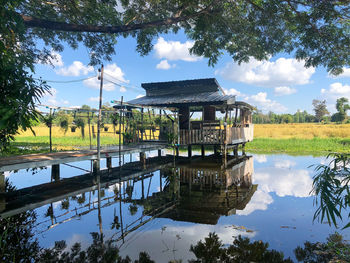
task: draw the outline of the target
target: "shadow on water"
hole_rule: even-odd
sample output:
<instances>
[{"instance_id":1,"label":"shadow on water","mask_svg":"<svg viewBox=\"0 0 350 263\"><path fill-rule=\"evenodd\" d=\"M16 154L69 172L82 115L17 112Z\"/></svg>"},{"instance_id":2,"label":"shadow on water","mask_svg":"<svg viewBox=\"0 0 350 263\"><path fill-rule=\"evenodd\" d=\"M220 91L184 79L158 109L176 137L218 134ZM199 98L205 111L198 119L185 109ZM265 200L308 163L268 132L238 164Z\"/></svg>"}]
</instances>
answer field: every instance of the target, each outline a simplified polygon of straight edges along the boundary
<instances>
[{"instance_id":1,"label":"shadow on water","mask_svg":"<svg viewBox=\"0 0 350 263\"><path fill-rule=\"evenodd\" d=\"M252 183L253 167L253 159L250 155L236 158L230 156L224 161L214 156L188 158L179 156L175 161L171 156L149 158L146 165L135 162L126 163L122 168L104 170L97 174L85 174L61 180L52 177L52 182L16 190L6 179L2 178L0 198L0 259L4 262L51 262L55 261L70 262L154 262L147 252L140 252L138 258L133 261L127 256L122 257L119 252L127 237L155 219L169 219L177 221L216 225L220 217L235 214L237 210L244 210L259 186ZM194 259L189 262L292 262L290 258L284 259L283 253L268 249L268 244L261 241L251 241L247 238L239 236L230 245L222 243L217 234L211 232L204 240L190 246L188 250L192 252ZM58 228L74 219L80 219L93 213L97 215L99 232L91 232L92 241L90 245L84 246L79 242L68 245L66 241L59 241L49 248L41 247L37 238L38 234ZM103 220L109 219L103 217L101 211L109 207L113 207L113 218L108 230L103 225ZM302 256L308 253L313 244L309 243L305 249L299 248L298 253ZM156 190L151 188L152 178L160 183ZM45 208L40 221L37 213L41 208ZM127 211L121 208L127 204Z\"/></svg>"}]
</instances>

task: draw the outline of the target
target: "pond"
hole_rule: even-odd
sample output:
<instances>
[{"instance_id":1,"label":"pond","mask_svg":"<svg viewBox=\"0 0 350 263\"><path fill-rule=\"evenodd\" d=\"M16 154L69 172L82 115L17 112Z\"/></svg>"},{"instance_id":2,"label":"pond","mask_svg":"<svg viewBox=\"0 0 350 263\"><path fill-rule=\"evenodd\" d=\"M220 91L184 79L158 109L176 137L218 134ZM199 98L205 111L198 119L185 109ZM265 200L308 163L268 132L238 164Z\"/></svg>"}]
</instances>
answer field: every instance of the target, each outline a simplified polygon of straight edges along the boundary
<instances>
[{"instance_id":1,"label":"pond","mask_svg":"<svg viewBox=\"0 0 350 263\"><path fill-rule=\"evenodd\" d=\"M184 157L174 163L173 158L165 157L161 167L145 174L131 174L126 178L119 179L109 175L93 176L86 174L91 168L90 160L71 164L75 166L61 165L60 180L52 183L50 167L28 171L6 172L5 177L9 184L15 187L21 193L8 197L0 197L0 219L8 221L30 210L34 211L36 216L31 225L31 233L38 241L40 247L48 248L53 247L56 241L65 240L68 247L79 241L83 249L88 247L92 241L91 232L103 233L105 240L113 239L120 251L120 255L137 259L140 251L146 251L155 262L167 262L171 260L181 260L185 262L190 259L194 259L194 254L188 249L204 238L211 232L215 232L224 244L230 245L238 235L269 243L269 248L284 252L285 256L296 262L293 250L307 241L325 241L328 235L338 231L346 240L350 240L350 230L341 230L312 220L315 210L313 203L314 197L309 195L312 185L313 168L309 165L324 163L325 157L247 154L238 159L230 158L224 164L209 155L204 158L196 157L190 161ZM137 160L138 155L124 157L124 163ZM149 152L146 157L155 156L157 152ZM119 159L113 159L113 165L117 166ZM12 228L22 228L18 223Z\"/></svg>"}]
</instances>

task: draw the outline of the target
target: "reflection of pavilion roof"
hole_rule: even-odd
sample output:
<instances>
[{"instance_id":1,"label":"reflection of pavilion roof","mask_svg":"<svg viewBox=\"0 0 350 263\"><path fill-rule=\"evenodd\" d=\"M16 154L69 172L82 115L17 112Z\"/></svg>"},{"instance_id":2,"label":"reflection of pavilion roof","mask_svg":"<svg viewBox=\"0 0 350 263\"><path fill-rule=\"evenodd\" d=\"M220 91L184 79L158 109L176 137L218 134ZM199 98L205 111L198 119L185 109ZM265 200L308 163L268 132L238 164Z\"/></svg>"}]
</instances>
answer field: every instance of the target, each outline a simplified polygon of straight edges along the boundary
<instances>
[{"instance_id":1,"label":"reflection of pavilion roof","mask_svg":"<svg viewBox=\"0 0 350 263\"><path fill-rule=\"evenodd\" d=\"M247 157L237 160L230 165L223 169L213 158L211 162L209 156L201 160L193 162L189 165L186 162L178 164L180 171L180 181L181 185L180 192L180 199L176 208L162 215L161 217L170 218L174 220L185 221L209 224L216 224L220 216L235 214L237 209L244 210L257 188L257 185L253 185L251 178L253 171L253 157Z\"/></svg>"}]
</instances>

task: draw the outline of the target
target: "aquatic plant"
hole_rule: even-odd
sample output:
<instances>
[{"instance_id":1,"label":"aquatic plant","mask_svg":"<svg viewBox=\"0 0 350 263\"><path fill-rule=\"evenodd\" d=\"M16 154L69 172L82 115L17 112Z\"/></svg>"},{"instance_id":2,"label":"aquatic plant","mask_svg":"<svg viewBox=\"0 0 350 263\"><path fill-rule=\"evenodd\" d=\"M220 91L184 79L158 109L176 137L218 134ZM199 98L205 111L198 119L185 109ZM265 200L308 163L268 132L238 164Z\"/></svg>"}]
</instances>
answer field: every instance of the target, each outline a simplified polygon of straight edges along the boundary
<instances>
[{"instance_id":1,"label":"aquatic plant","mask_svg":"<svg viewBox=\"0 0 350 263\"><path fill-rule=\"evenodd\" d=\"M319 219L322 223L326 219L329 225L334 224L337 228L338 224L337 221L338 219L342 220L342 211L350 207L350 154L338 153L328 154L327 159L331 158L331 161L327 164L320 164L315 166L315 171L316 173L313 178L313 187L311 193L315 194L315 198L314 203L317 207L316 211L314 215L314 220ZM350 221L343 227L346 228L350 227ZM348 221L350 218L350 213L348 216Z\"/></svg>"}]
</instances>

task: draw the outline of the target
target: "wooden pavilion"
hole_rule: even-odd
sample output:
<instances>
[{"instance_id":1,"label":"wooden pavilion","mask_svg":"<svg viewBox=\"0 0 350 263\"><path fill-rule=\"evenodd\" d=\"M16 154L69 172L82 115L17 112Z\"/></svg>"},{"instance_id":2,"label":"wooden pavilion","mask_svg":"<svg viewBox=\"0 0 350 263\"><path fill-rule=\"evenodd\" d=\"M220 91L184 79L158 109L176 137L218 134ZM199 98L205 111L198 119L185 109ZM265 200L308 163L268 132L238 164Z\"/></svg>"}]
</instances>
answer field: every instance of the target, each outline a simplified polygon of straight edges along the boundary
<instances>
[{"instance_id":1,"label":"wooden pavilion","mask_svg":"<svg viewBox=\"0 0 350 263\"><path fill-rule=\"evenodd\" d=\"M236 95L226 95L224 91L220 86L215 78L209 78L207 79L202 79L175 81L168 82L144 83L142 85L146 92L146 96L129 101L126 104L138 107L156 107L168 109L178 114L178 132L178 146L205 145L209 145L218 146L225 149L249 142L253 140L252 106L244 102L236 101ZM190 120L194 113L202 115L200 120ZM217 112L222 113L222 118L221 123L217 116Z\"/></svg>"}]
</instances>

